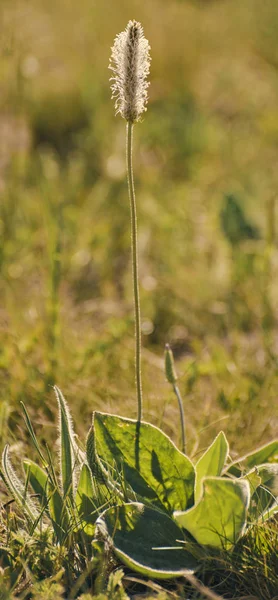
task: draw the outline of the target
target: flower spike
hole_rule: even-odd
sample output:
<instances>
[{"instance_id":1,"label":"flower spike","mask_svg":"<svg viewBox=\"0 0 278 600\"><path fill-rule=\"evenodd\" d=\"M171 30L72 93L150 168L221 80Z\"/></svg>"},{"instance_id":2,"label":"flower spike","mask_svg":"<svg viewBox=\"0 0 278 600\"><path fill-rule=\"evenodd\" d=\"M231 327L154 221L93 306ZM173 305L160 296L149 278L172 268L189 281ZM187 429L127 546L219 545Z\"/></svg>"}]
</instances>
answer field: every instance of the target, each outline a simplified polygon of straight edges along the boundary
<instances>
[{"instance_id":1,"label":"flower spike","mask_svg":"<svg viewBox=\"0 0 278 600\"><path fill-rule=\"evenodd\" d=\"M143 26L134 20L129 22L125 30L116 36L113 47L109 67L113 73L111 89L112 89L112 98L115 98L115 104L116 114L120 114L127 122L133 123L138 121L143 112L147 110L146 106L148 99L147 89L150 83L146 81L150 68L150 57L149 52L150 48L148 40L144 36Z\"/></svg>"}]
</instances>

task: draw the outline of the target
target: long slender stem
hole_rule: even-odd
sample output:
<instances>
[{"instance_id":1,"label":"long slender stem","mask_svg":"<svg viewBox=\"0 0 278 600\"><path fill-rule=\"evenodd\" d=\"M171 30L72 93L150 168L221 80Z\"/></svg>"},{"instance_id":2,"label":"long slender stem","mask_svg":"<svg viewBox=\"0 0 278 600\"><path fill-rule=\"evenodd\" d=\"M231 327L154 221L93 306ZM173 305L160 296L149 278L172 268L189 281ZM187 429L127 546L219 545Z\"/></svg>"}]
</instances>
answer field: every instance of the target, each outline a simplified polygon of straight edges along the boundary
<instances>
[{"instance_id":1,"label":"long slender stem","mask_svg":"<svg viewBox=\"0 0 278 600\"><path fill-rule=\"evenodd\" d=\"M127 125L126 150L127 174L131 214L131 239L132 261L133 286L134 296L135 331L135 370L137 397L138 409L138 421L140 424L142 417L142 392L141 369L141 333L140 310L139 282L138 279L138 253L137 230L137 224L136 205L134 183L133 177L132 156L133 123L128 120Z\"/></svg>"},{"instance_id":2,"label":"long slender stem","mask_svg":"<svg viewBox=\"0 0 278 600\"><path fill-rule=\"evenodd\" d=\"M185 426L185 422L183 404L182 400L178 386L174 383L173 388L175 393L178 400L179 407L180 413L181 430L182 442L182 450L185 454L186 450L186 443Z\"/></svg>"}]
</instances>

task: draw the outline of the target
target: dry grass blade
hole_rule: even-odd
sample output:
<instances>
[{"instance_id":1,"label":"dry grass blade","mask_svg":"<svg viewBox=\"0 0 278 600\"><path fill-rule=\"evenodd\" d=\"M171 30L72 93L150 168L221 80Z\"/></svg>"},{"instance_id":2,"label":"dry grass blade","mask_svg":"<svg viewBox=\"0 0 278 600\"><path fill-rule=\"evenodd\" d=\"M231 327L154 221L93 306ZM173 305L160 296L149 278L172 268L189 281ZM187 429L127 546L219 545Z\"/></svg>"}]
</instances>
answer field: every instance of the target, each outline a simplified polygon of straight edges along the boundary
<instances>
[{"instance_id":1,"label":"dry grass blade","mask_svg":"<svg viewBox=\"0 0 278 600\"><path fill-rule=\"evenodd\" d=\"M199 592L205 596L208 600L224 600L222 596L220 596L199 581L198 580L194 575L186 573L184 576L187 581Z\"/></svg>"}]
</instances>

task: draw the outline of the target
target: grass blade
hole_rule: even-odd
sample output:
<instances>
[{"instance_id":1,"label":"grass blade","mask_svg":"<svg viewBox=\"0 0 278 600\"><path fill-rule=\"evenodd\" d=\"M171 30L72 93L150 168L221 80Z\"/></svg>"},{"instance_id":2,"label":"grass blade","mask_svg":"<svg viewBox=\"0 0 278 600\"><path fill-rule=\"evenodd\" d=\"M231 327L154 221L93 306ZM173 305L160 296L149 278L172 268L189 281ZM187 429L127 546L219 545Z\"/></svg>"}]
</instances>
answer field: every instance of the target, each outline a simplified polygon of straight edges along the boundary
<instances>
[{"instance_id":1,"label":"grass blade","mask_svg":"<svg viewBox=\"0 0 278 600\"><path fill-rule=\"evenodd\" d=\"M21 401L20 403L22 407L24 414L24 419L30 436L32 440L33 444L37 451L42 461L44 467L48 464L41 450L34 431L28 412L23 402Z\"/></svg>"}]
</instances>

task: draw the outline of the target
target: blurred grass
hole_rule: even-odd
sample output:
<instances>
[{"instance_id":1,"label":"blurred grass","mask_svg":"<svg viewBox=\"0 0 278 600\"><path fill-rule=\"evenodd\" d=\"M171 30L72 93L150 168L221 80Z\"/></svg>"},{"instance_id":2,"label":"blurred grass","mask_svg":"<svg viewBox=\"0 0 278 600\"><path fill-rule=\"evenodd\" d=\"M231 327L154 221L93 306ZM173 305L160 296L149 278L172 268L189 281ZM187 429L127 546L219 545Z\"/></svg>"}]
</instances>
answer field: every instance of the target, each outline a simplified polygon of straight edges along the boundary
<instances>
[{"instance_id":1,"label":"blurred grass","mask_svg":"<svg viewBox=\"0 0 278 600\"><path fill-rule=\"evenodd\" d=\"M152 48L151 86L148 113L135 131L135 173L137 189L144 354L145 419L158 423L179 442L178 408L163 374L163 351L165 342L170 342L177 358L191 450L198 453L221 427L227 432L233 450L244 451L277 435L277 279L278 261L275 206L277 197L278 91L278 9L271 0L157 1L143 4L136 0L103 3L32 0L0 3L0 254L1 402L0 423L1 444L8 438L19 444L27 440L19 413L19 399L25 402L42 435L52 438L54 401L51 385L55 382L64 390L81 434L88 430L92 409L97 408L136 417L133 363L133 316L130 265L129 209L125 178L125 124L115 116L110 98L108 60L113 39L131 17L141 21ZM236 207L232 217L229 197Z\"/></svg>"}]
</instances>

